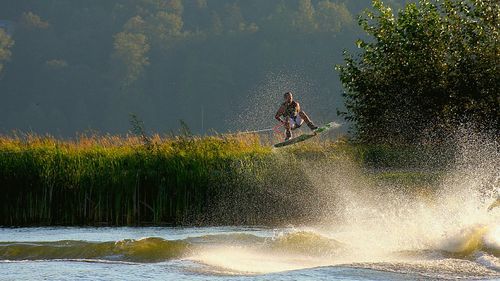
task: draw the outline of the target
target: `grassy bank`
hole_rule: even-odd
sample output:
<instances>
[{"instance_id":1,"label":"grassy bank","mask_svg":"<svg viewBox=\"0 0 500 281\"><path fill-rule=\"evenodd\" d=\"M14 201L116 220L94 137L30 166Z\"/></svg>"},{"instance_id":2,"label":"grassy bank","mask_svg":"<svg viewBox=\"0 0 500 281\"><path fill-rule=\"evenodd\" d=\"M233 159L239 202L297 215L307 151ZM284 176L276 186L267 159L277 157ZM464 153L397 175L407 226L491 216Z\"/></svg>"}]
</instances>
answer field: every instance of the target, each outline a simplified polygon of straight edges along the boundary
<instances>
[{"instance_id":1,"label":"grassy bank","mask_svg":"<svg viewBox=\"0 0 500 281\"><path fill-rule=\"evenodd\" d=\"M284 150L273 150L268 146L261 145L257 136L206 137L202 138L153 138L152 145L146 146L136 137L82 137L72 141L64 141L49 137L30 136L22 138L10 137L0 137L0 225L6 226L23 225L118 225L263 224L289 220L307 219L302 198L313 198L318 195L304 171L298 168L306 161L325 161L332 163L348 161L376 172L376 177L386 181L423 184L434 179L425 172L397 172L411 167L425 168L439 166L438 160L429 161L432 150L425 152L421 149L355 145L345 143L311 142ZM309 209L321 208L320 201L310 203Z\"/></svg>"}]
</instances>

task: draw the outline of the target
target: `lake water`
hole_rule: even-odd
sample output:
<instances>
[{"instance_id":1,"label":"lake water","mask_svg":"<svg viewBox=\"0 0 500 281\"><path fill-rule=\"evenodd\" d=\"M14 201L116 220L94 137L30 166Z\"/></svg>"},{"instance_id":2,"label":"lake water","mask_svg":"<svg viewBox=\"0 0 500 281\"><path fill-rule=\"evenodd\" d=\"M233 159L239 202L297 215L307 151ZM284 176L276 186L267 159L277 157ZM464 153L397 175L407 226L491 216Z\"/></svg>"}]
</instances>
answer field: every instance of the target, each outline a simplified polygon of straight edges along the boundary
<instances>
[{"instance_id":1,"label":"lake water","mask_svg":"<svg viewBox=\"0 0 500 281\"><path fill-rule=\"evenodd\" d=\"M395 247L387 246L368 246L375 243L370 238L361 242L353 228L338 226L272 228L247 227L168 228L164 227L116 228L101 227L97 228L65 227L41 228L0 228L0 280L308 280L411 280L434 279L500 279L500 264L499 257L500 227L493 222L488 225L477 225L461 231L458 235L446 237L441 247L431 245L423 246L418 249L409 242L405 250L404 243ZM386 243L381 237L373 237L382 244Z\"/></svg>"}]
</instances>

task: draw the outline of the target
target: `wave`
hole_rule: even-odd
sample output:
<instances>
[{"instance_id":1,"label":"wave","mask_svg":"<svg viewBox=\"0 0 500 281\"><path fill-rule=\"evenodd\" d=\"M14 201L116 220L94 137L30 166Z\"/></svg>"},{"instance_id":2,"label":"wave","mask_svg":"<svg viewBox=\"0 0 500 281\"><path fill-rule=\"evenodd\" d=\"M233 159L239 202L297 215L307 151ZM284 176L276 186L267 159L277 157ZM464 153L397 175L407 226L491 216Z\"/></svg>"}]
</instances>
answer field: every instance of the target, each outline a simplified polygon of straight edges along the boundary
<instances>
[{"instance_id":1,"label":"wave","mask_svg":"<svg viewBox=\"0 0 500 281\"><path fill-rule=\"evenodd\" d=\"M270 238L247 233L214 234L190 237L178 240L168 240L156 237L151 237L134 240L130 239L116 241L98 242L67 240L51 242L0 242L0 261L7 262L29 260L60 260L90 262L150 263L184 259L194 261L225 272L258 274L262 273L277 272L325 266L341 265L392 271L394 267L405 268L413 272L413 267L421 266L432 271L440 266L439 260L453 262L452 265L462 265L458 261L472 261L485 267L470 275L485 273L485 277L499 271L498 244L498 228L481 225L475 225L456 234L443 237L443 242L425 249L383 253L383 258L373 257L370 253L370 248L359 247L365 244L357 245L355 240L344 243L311 230L293 230L276 233Z\"/></svg>"},{"instance_id":2,"label":"wave","mask_svg":"<svg viewBox=\"0 0 500 281\"><path fill-rule=\"evenodd\" d=\"M443 242L437 247L446 254L454 257L463 258L468 257L480 251L499 257L500 255L500 227L496 226L476 225L462 229L457 233L443 240Z\"/></svg>"},{"instance_id":3,"label":"wave","mask_svg":"<svg viewBox=\"0 0 500 281\"><path fill-rule=\"evenodd\" d=\"M288 233L277 237L268 242L269 249L281 252L302 254L316 256L324 256L333 254L344 247L344 244L336 240L326 237L314 232L308 231L297 231Z\"/></svg>"},{"instance_id":4,"label":"wave","mask_svg":"<svg viewBox=\"0 0 500 281\"><path fill-rule=\"evenodd\" d=\"M264 237L262 237L251 234L245 233L229 233L227 234L213 234L186 238L184 241L194 244L251 244L255 244L262 243L267 239Z\"/></svg>"},{"instance_id":5,"label":"wave","mask_svg":"<svg viewBox=\"0 0 500 281\"><path fill-rule=\"evenodd\" d=\"M270 251L278 253L289 253L313 255L328 253L340 247L341 243L311 232L299 231L290 233L277 235L276 237L263 237L251 234L241 233L207 235L195 237L190 237L180 240L166 240L162 238L154 237L143 238L138 240L128 239L117 241L98 242L67 240L48 242L0 242L0 260L8 261L31 260L54 260L59 259L74 260L78 259L93 260L142 262L157 262L175 259L180 259L201 251L209 247L239 247L240 249L244 247Z\"/></svg>"},{"instance_id":6,"label":"wave","mask_svg":"<svg viewBox=\"0 0 500 281\"><path fill-rule=\"evenodd\" d=\"M331 265L331 258L337 250L341 249L343 245L337 241L311 231L294 231L275 233L274 237L260 238L258 243L228 243L205 246L194 254L190 259L206 265L220 274L262 274L274 272L279 272L325 266ZM256 238L245 237L245 241Z\"/></svg>"},{"instance_id":7,"label":"wave","mask_svg":"<svg viewBox=\"0 0 500 281\"><path fill-rule=\"evenodd\" d=\"M156 262L180 258L189 253L190 245L183 241L171 241L160 238L151 237L137 240L127 239L118 241L104 242L95 242L67 240L51 242L0 242L0 260L51 260L62 259L66 260L73 259L83 259L94 260L98 259L114 261L147 262Z\"/></svg>"},{"instance_id":8,"label":"wave","mask_svg":"<svg viewBox=\"0 0 500 281\"><path fill-rule=\"evenodd\" d=\"M495 226L497 227L492 227L488 232L483 239L483 242L485 251L497 257L500 257L500 225Z\"/></svg>"}]
</instances>

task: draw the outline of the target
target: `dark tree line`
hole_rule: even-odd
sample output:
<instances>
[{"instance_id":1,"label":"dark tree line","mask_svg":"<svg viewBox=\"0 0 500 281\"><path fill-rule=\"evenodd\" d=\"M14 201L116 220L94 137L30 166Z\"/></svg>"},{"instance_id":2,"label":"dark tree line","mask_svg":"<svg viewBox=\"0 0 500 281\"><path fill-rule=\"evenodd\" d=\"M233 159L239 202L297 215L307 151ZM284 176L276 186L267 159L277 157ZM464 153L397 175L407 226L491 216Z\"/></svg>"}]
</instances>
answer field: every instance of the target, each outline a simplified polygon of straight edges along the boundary
<instances>
[{"instance_id":1,"label":"dark tree line","mask_svg":"<svg viewBox=\"0 0 500 281\"><path fill-rule=\"evenodd\" d=\"M416 3L407 5L395 15L393 11L379 0L374 0L372 9L364 14L359 23L370 39L357 41L357 45L362 50L358 56L346 53L344 64L339 66L341 80L346 90L344 95L347 109L343 114L348 120L352 121L359 139L370 142L412 143L431 137L434 141L441 141L464 123L473 123L477 130L485 130L498 136L500 132L500 2L493 0L441 0L437 1L421 0Z\"/></svg>"},{"instance_id":2,"label":"dark tree line","mask_svg":"<svg viewBox=\"0 0 500 281\"><path fill-rule=\"evenodd\" d=\"M255 0L249 1L227 0L91 0L87 1L20 0L0 2L0 21L10 21L15 28L10 35L0 32L0 63L3 67L0 78L0 131L4 133L17 129L67 136L88 129L95 129L106 132L125 132L128 128L128 116L131 111L142 117L149 128L156 131L167 132L177 127L179 118L185 120L196 132L200 131L200 107L205 109L205 127L223 131L229 128L227 121L233 118L255 88L272 72L295 72L305 80L313 80L318 86L314 94L326 101L316 109L316 114L328 120L335 117L335 109L341 106L341 85L332 73L331 65L342 61L341 50L350 47L360 31L355 24L356 14L366 5L365 1L315 0Z\"/></svg>"}]
</instances>

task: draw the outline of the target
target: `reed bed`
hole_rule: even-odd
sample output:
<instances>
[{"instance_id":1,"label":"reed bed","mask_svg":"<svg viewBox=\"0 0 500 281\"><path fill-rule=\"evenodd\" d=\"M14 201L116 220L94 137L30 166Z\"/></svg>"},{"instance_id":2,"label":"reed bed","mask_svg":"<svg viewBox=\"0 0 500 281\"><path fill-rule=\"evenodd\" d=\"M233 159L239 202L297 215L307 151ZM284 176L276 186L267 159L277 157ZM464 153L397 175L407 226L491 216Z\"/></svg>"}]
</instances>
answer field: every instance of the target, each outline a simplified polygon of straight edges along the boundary
<instances>
[{"instance_id":1,"label":"reed bed","mask_svg":"<svg viewBox=\"0 0 500 281\"><path fill-rule=\"evenodd\" d=\"M292 147L285 154L274 151L268 145L262 145L258 135L240 135L205 137L167 137L153 136L146 146L138 136L81 136L73 140L62 140L47 136L0 136L0 225L7 226L34 225L156 225L217 224L256 224L268 222L277 217L282 219L301 217L301 201L311 184L303 174L289 173L290 167L305 159L353 159L361 164L373 164L389 155L392 162L397 157L386 151L338 142L313 142ZM293 187L281 179L286 178L293 182ZM314 196L313 190L305 196Z\"/></svg>"},{"instance_id":2,"label":"reed bed","mask_svg":"<svg viewBox=\"0 0 500 281\"><path fill-rule=\"evenodd\" d=\"M1 204L0 225L61 224L77 225L94 224L131 225L142 223L160 224L165 223L178 224L191 213L202 213L207 196L207 192L218 174L230 167L230 163L236 161L249 161L263 157L271 151L249 138L242 139L217 137L197 138L166 138L154 137L154 146L150 147L144 146L139 138L110 136L102 137L82 137L72 141L63 141L50 137L29 136L23 137L0 138L0 184L2 191L0 197Z\"/></svg>"}]
</instances>

